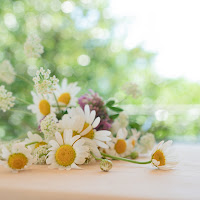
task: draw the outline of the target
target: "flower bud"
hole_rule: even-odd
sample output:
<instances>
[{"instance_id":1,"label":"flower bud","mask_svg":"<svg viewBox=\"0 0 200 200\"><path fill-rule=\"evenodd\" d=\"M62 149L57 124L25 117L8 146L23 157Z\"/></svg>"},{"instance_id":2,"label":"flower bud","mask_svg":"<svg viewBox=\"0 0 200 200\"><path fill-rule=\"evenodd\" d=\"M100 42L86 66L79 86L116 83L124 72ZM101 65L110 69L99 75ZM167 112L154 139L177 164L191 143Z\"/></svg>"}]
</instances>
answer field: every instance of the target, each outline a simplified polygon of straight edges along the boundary
<instances>
[{"instance_id":1,"label":"flower bud","mask_svg":"<svg viewBox=\"0 0 200 200\"><path fill-rule=\"evenodd\" d=\"M100 162L100 169L103 171L108 172L112 167L112 162L110 160L104 159Z\"/></svg>"},{"instance_id":2,"label":"flower bud","mask_svg":"<svg viewBox=\"0 0 200 200\"><path fill-rule=\"evenodd\" d=\"M136 159L138 156L138 152L135 151L130 154L131 159Z\"/></svg>"}]
</instances>

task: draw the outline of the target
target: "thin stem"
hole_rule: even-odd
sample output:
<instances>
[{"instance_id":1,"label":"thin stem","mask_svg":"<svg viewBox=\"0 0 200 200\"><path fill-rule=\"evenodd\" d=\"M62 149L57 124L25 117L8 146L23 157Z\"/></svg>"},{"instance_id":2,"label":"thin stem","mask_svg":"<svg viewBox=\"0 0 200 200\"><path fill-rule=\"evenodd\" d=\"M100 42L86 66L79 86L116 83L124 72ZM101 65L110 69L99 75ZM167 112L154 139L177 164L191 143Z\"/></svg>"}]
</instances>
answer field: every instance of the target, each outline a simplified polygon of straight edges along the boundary
<instances>
[{"instance_id":1,"label":"thin stem","mask_svg":"<svg viewBox=\"0 0 200 200\"><path fill-rule=\"evenodd\" d=\"M59 112L60 110L61 112L60 107L58 103L58 101L54 92L53 94L56 101L57 106L59 110Z\"/></svg>"},{"instance_id":2,"label":"thin stem","mask_svg":"<svg viewBox=\"0 0 200 200\"><path fill-rule=\"evenodd\" d=\"M15 97L16 99L17 100L28 105L32 104L24 100L17 97Z\"/></svg>"},{"instance_id":3,"label":"thin stem","mask_svg":"<svg viewBox=\"0 0 200 200\"><path fill-rule=\"evenodd\" d=\"M116 103L120 104L125 101L128 97L127 95L125 98L118 102Z\"/></svg>"},{"instance_id":4,"label":"thin stem","mask_svg":"<svg viewBox=\"0 0 200 200\"><path fill-rule=\"evenodd\" d=\"M90 151L91 155L97 160L104 160L100 158L98 158L94 155L92 151Z\"/></svg>"},{"instance_id":5,"label":"thin stem","mask_svg":"<svg viewBox=\"0 0 200 200\"><path fill-rule=\"evenodd\" d=\"M58 105L60 106L56 105L52 105L52 107L68 107L65 105Z\"/></svg>"},{"instance_id":6,"label":"thin stem","mask_svg":"<svg viewBox=\"0 0 200 200\"><path fill-rule=\"evenodd\" d=\"M33 83L24 77L20 75L16 74L15 75L16 77L26 82L32 86L33 86Z\"/></svg>"},{"instance_id":7,"label":"thin stem","mask_svg":"<svg viewBox=\"0 0 200 200\"><path fill-rule=\"evenodd\" d=\"M133 160L125 158L118 157L109 155L104 153L101 153L102 156L111 158L116 160L120 160L133 163L138 164L150 164L151 162L152 161L148 161L142 162Z\"/></svg>"},{"instance_id":8,"label":"thin stem","mask_svg":"<svg viewBox=\"0 0 200 200\"><path fill-rule=\"evenodd\" d=\"M10 109L10 111L15 112L20 112L28 115L32 115L31 116L35 114L21 110L17 109Z\"/></svg>"},{"instance_id":9,"label":"thin stem","mask_svg":"<svg viewBox=\"0 0 200 200\"><path fill-rule=\"evenodd\" d=\"M25 145L26 147L31 145L34 144L39 143L37 142L33 142L29 143Z\"/></svg>"},{"instance_id":10,"label":"thin stem","mask_svg":"<svg viewBox=\"0 0 200 200\"><path fill-rule=\"evenodd\" d=\"M48 152L47 154L40 154L39 157L40 158L43 156L47 156Z\"/></svg>"}]
</instances>

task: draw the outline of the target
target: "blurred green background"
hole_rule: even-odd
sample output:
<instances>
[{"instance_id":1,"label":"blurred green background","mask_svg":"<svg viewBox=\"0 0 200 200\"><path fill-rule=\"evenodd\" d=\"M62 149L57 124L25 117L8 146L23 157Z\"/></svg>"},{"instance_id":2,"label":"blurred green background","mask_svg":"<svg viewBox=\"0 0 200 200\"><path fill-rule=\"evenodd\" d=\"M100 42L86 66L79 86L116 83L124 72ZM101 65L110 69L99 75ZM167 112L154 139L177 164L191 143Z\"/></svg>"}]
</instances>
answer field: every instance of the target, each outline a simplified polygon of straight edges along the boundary
<instances>
[{"instance_id":1,"label":"blurred green background","mask_svg":"<svg viewBox=\"0 0 200 200\"><path fill-rule=\"evenodd\" d=\"M90 88L98 92L106 100L111 97L116 97L119 101L125 97L122 88L127 82L132 82L137 83L141 91L142 95L136 99L129 97L122 103L133 105L139 109L144 105L150 108L156 108L149 112L134 113L134 107L132 115L130 118L131 126L136 128L145 132L152 132L158 140L171 138L177 141L186 142L196 142L200 141L200 124L198 104L200 103L199 93L200 87L199 83L194 83L181 79L166 79L159 77L153 69L153 65L156 54L151 52L147 52L140 46L127 50L123 45L126 35L126 26L123 26L125 19L117 20L111 17L108 9L109 1L101 0L94 1L84 0L80 1L42 0L22 0L18 1L10 0L2 0L0 4L0 63L6 59L10 60L17 73L31 80L36 71L39 67L49 68L60 80L66 76L70 82L77 81L82 88L80 95L88 91ZM18 112L0 112L0 139L7 140L19 137L37 126L34 117ZM44 48L44 53L41 58L35 59L28 59L25 55L23 46L29 33L36 33L41 37ZM16 96L31 102L32 100L30 94L32 87L21 80L17 79L12 85L6 85L6 89L11 90ZM173 112L177 105L183 105L178 112ZM25 106L18 104L17 107L25 109ZM163 105L163 108L157 108L157 105ZM119 33L121 29L124 29L122 34Z\"/></svg>"}]
</instances>

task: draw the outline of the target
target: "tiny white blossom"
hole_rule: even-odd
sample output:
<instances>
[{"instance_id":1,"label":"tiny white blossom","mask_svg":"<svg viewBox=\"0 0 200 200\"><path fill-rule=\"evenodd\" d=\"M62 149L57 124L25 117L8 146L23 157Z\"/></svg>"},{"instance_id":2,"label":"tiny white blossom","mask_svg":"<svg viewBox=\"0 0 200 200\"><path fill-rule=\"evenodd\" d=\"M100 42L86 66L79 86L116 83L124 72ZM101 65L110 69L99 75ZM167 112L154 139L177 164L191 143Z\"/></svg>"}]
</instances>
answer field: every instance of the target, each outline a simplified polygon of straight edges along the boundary
<instances>
[{"instance_id":1,"label":"tiny white blossom","mask_svg":"<svg viewBox=\"0 0 200 200\"><path fill-rule=\"evenodd\" d=\"M139 89L137 84L136 83L132 83L131 82L127 83L127 84L123 86L123 89L127 95L130 95L134 98L136 98L141 95L141 93Z\"/></svg>"},{"instance_id":2,"label":"tiny white blossom","mask_svg":"<svg viewBox=\"0 0 200 200\"><path fill-rule=\"evenodd\" d=\"M29 35L24 45L24 50L27 57L32 57L37 58L41 56L41 55L44 51L44 49L42 45L41 44L41 40L37 35L33 34Z\"/></svg>"},{"instance_id":3,"label":"tiny white blossom","mask_svg":"<svg viewBox=\"0 0 200 200\"><path fill-rule=\"evenodd\" d=\"M126 128L128 126L129 122L128 115L124 112L122 112L118 115L120 116L116 119L115 120L112 125L112 129L111 129L113 133L117 133L117 131L121 128Z\"/></svg>"},{"instance_id":4,"label":"tiny white blossom","mask_svg":"<svg viewBox=\"0 0 200 200\"><path fill-rule=\"evenodd\" d=\"M42 145L38 147L33 150L33 156L35 161L34 164L36 164L41 165L46 164L46 157L49 152L49 145Z\"/></svg>"},{"instance_id":5,"label":"tiny white blossom","mask_svg":"<svg viewBox=\"0 0 200 200\"><path fill-rule=\"evenodd\" d=\"M14 100L15 102L15 97L12 96L12 92L9 92L6 90L4 85L0 86L0 109L4 112L5 112L15 105Z\"/></svg>"},{"instance_id":6,"label":"tiny white blossom","mask_svg":"<svg viewBox=\"0 0 200 200\"><path fill-rule=\"evenodd\" d=\"M54 139L55 134L58 130L59 132L59 129L57 123L58 121L55 115L56 114L50 114L48 115L42 120L40 124L40 128L44 135L46 141L51 141L49 140Z\"/></svg>"},{"instance_id":7,"label":"tiny white blossom","mask_svg":"<svg viewBox=\"0 0 200 200\"><path fill-rule=\"evenodd\" d=\"M51 71L49 70L45 71L43 68L39 68L41 69L36 72L36 76L33 78L34 84L35 82L35 87L36 91L40 94L51 94L55 89L55 88L59 81L55 76L51 77L50 76Z\"/></svg>"},{"instance_id":8,"label":"tiny white blossom","mask_svg":"<svg viewBox=\"0 0 200 200\"><path fill-rule=\"evenodd\" d=\"M148 153L148 151L152 150L155 144L155 138L153 134L152 133L148 133L144 135L140 138L139 145L139 152L142 153Z\"/></svg>"},{"instance_id":9,"label":"tiny white blossom","mask_svg":"<svg viewBox=\"0 0 200 200\"><path fill-rule=\"evenodd\" d=\"M7 83L8 84L12 84L15 80L15 73L14 69L9 60L4 60L0 65L0 80Z\"/></svg>"}]
</instances>

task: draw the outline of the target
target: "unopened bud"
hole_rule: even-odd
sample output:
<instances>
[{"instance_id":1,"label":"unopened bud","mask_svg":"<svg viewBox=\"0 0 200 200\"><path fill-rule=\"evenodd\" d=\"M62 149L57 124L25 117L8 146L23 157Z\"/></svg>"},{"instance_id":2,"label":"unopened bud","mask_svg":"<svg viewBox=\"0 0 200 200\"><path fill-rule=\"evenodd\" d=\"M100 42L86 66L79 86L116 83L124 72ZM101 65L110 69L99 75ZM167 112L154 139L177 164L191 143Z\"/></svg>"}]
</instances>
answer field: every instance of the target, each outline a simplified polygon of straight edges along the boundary
<instances>
[{"instance_id":1,"label":"unopened bud","mask_svg":"<svg viewBox=\"0 0 200 200\"><path fill-rule=\"evenodd\" d=\"M110 160L104 159L100 162L100 169L103 171L108 172L112 167L112 162Z\"/></svg>"},{"instance_id":2,"label":"unopened bud","mask_svg":"<svg viewBox=\"0 0 200 200\"><path fill-rule=\"evenodd\" d=\"M138 152L135 151L130 154L131 159L136 159L138 156Z\"/></svg>"}]
</instances>

